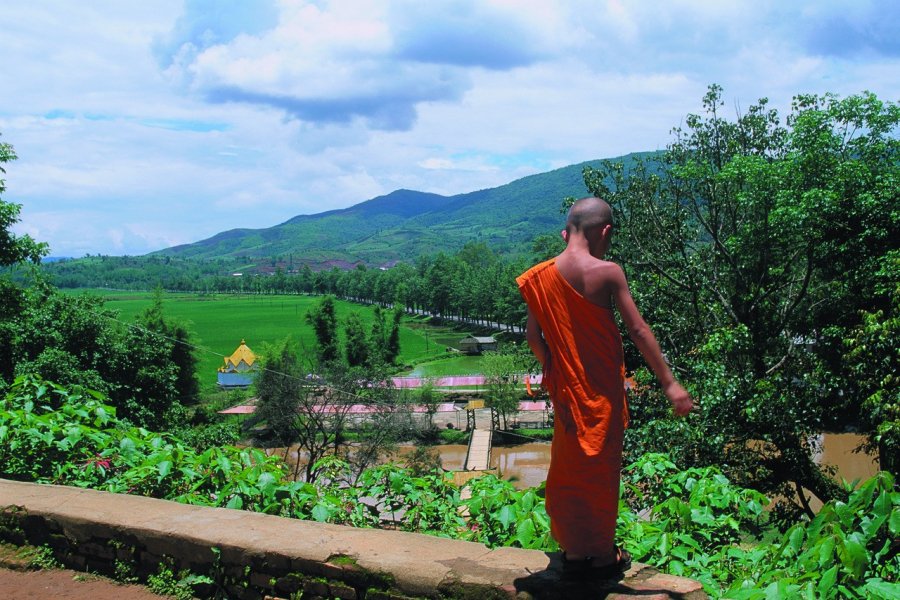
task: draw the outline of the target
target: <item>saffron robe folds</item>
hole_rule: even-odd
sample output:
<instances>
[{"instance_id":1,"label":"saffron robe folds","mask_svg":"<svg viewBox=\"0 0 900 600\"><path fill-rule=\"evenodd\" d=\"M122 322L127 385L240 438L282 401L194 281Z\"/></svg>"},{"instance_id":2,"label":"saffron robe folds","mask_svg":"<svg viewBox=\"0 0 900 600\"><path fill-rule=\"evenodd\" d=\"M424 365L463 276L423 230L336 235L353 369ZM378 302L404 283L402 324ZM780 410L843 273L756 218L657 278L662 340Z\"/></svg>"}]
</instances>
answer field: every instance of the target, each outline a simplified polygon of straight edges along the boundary
<instances>
[{"instance_id":1,"label":"saffron robe folds","mask_svg":"<svg viewBox=\"0 0 900 600\"><path fill-rule=\"evenodd\" d=\"M520 291L543 332L550 358L544 366L543 382L553 401L555 423L546 490L546 506L554 539L570 554L588 556L611 562L615 559L614 543L619 491L623 438L628 419L624 383L624 360L621 337L611 309L599 306L584 298L558 271L554 259L536 265L517 278Z\"/></svg>"}]
</instances>

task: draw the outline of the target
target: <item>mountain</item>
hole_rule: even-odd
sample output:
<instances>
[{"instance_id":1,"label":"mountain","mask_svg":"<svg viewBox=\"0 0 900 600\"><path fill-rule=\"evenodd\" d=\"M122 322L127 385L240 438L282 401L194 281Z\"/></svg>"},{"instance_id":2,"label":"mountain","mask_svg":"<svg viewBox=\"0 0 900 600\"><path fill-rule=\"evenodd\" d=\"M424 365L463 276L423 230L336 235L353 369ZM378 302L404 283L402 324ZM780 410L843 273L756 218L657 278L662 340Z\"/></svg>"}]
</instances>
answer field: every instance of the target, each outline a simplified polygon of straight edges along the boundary
<instances>
[{"instance_id":1,"label":"mountain","mask_svg":"<svg viewBox=\"0 0 900 600\"><path fill-rule=\"evenodd\" d=\"M233 258L250 264L268 258L291 256L293 263L316 266L349 265L361 262L374 266L382 265L440 251L454 251L471 241L482 241L499 253L516 254L527 252L535 236L561 228L562 220L559 210L563 199L568 196L580 197L588 194L582 178L582 168L601 164L598 159L523 178L501 186L453 196L446 196L402 189L360 203L349 208L308 215L300 215L273 227L261 229L234 229L194 243L177 246L153 253L153 255L186 258ZM637 157L646 157L646 152L610 159L630 165Z\"/></svg>"}]
</instances>

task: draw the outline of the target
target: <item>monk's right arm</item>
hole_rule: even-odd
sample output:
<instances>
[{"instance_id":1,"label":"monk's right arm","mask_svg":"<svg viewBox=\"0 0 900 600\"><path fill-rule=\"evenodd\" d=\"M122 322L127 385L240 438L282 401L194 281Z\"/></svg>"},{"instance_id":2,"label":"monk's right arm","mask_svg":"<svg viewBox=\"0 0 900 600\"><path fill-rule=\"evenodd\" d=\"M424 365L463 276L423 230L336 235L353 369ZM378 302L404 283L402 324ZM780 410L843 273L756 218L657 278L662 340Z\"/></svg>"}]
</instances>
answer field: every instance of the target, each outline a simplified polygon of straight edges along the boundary
<instances>
[{"instance_id":1,"label":"monk's right arm","mask_svg":"<svg viewBox=\"0 0 900 600\"><path fill-rule=\"evenodd\" d=\"M628 329L629 336L635 344L661 384L664 392L671 402L675 413L680 416L686 415L693 407L693 403L688 393L676 380L664 358L659 345L652 331L638 311L630 292L624 273L618 265L614 265L611 275L612 279L613 295L617 307Z\"/></svg>"},{"instance_id":2,"label":"monk's right arm","mask_svg":"<svg viewBox=\"0 0 900 600\"><path fill-rule=\"evenodd\" d=\"M544 339L542 330L537 320L529 309L527 314L526 337L527 342L533 353L543 368L549 356L549 349Z\"/></svg>"}]
</instances>

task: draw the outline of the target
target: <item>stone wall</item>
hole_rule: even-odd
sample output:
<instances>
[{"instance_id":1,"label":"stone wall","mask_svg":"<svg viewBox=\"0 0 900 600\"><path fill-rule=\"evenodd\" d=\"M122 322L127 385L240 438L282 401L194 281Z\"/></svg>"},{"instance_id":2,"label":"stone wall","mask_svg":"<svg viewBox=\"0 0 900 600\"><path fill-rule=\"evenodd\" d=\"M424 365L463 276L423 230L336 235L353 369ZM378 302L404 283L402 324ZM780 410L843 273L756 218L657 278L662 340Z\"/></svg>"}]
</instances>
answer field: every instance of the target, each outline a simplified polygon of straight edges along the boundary
<instances>
[{"instance_id":1,"label":"stone wall","mask_svg":"<svg viewBox=\"0 0 900 600\"><path fill-rule=\"evenodd\" d=\"M638 595L643 598L705 598L700 585L692 580L664 575L636 563L621 582L571 581L561 577L558 557L544 552L509 548L489 549L479 544L403 532L352 528L226 509L191 506L166 501L73 488L0 480L0 539L20 545L26 544L50 547L56 560L71 568L142 581L163 571L196 574L194 592L201 597L223 596L240 599L282 598L372 600L423 598L475 598L483 600L498 598L621 598Z\"/></svg>"}]
</instances>

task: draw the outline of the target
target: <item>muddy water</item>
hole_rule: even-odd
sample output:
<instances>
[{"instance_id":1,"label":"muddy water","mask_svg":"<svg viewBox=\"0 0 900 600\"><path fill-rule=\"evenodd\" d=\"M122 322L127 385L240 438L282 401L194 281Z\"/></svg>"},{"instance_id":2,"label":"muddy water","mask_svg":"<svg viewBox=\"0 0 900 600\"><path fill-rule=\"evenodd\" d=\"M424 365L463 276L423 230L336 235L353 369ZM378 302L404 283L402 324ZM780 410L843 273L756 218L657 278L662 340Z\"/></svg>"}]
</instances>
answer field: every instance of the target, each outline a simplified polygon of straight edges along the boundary
<instances>
[{"instance_id":1,"label":"muddy water","mask_svg":"<svg viewBox=\"0 0 900 600\"><path fill-rule=\"evenodd\" d=\"M500 477L510 481L519 489L537 486L545 480L550 461L550 442L535 442L506 447L493 447L491 453L491 466L498 469ZM868 479L878 471L877 459L866 454L853 452L865 438L856 434L828 434L819 435L814 441L821 444L820 450L815 454L816 463L837 467L836 478L849 481ZM449 470L462 470L465 461L467 449L466 445L444 445L435 447L440 455L443 468ZM287 461L294 468L306 464L305 456L294 445L287 454ZM400 447L397 458L401 458L414 447ZM811 503L814 510L818 510L821 504L813 497ZM285 449L271 449L270 453L275 452L285 457Z\"/></svg>"},{"instance_id":2,"label":"muddy water","mask_svg":"<svg viewBox=\"0 0 900 600\"><path fill-rule=\"evenodd\" d=\"M493 447L491 453L491 466L498 468L501 477L512 481L518 489L536 486L545 480L550 458L550 443L528 443L509 447ZM816 441L821 442L821 450L815 454L816 463L831 465L837 468L836 478L848 481L868 479L878 471L877 458L861 453L853 452L865 438L856 434L834 434L829 433L820 435ZM462 468L466 454L466 446L460 445L437 446L442 459L443 467L449 470L458 470Z\"/></svg>"},{"instance_id":3,"label":"muddy water","mask_svg":"<svg viewBox=\"0 0 900 600\"><path fill-rule=\"evenodd\" d=\"M822 449L815 454L815 459L818 464L830 465L837 468L836 478L849 481L858 480L863 481L878 473L878 457L855 451L865 439L862 435L848 433L841 434L820 434L816 441L822 444Z\"/></svg>"}]
</instances>

